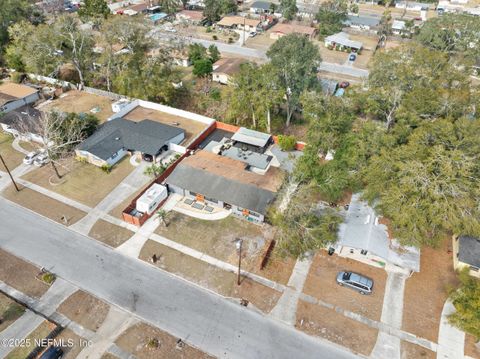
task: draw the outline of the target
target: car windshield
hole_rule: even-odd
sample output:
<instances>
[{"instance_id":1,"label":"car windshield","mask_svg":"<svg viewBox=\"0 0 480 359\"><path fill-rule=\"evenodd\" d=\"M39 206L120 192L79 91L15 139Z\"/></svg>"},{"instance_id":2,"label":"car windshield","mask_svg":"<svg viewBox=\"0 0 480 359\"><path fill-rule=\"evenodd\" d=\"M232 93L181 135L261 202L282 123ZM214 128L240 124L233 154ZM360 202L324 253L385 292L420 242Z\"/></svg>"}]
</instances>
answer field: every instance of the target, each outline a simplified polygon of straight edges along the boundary
<instances>
[{"instance_id":1,"label":"car windshield","mask_svg":"<svg viewBox=\"0 0 480 359\"><path fill-rule=\"evenodd\" d=\"M342 279L345 280L349 280L351 275L351 273L347 272L346 271L343 275Z\"/></svg>"}]
</instances>

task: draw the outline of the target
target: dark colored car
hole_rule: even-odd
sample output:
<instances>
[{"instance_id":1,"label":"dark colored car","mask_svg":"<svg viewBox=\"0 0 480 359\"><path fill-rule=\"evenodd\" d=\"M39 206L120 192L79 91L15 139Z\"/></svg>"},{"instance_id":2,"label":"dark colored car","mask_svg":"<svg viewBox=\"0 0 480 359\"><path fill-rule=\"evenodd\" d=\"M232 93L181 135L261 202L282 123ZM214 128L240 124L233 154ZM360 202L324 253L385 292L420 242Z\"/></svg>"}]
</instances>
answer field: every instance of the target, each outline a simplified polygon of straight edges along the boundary
<instances>
[{"instance_id":1,"label":"dark colored car","mask_svg":"<svg viewBox=\"0 0 480 359\"><path fill-rule=\"evenodd\" d=\"M58 347L52 346L50 346L40 357L39 359L58 359L62 358L64 353L62 349Z\"/></svg>"},{"instance_id":2,"label":"dark colored car","mask_svg":"<svg viewBox=\"0 0 480 359\"><path fill-rule=\"evenodd\" d=\"M356 60L356 57L357 55L353 53L352 52L349 56L349 61L353 61L352 62Z\"/></svg>"},{"instance_id":3,"label":"dark colored car","mask_svg":"<svg viewBox=\"0 0 480 359\"><path fill-rule=\"evenodd\" d=\"M359 293L364 295L367 294L371 294L373 290L373 280L369 278L353 272L339 272L336 279L337 283L341 286L346 286L358 291Z\"/></svg>"}]
</instances>

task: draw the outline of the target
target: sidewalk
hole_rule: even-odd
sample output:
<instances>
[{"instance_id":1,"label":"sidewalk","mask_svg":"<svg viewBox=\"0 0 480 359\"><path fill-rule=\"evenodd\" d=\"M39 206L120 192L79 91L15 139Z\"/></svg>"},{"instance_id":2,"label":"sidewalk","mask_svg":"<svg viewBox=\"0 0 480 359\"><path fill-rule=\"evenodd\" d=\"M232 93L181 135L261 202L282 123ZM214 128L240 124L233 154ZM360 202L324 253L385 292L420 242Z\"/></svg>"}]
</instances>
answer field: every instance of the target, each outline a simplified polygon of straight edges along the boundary
<instances>
[{"instance_id":1,"label":"sidewalk","mask_svg":"<svg viewBox=\"0 0 480 359\"><path fill-rule=\"evenodd\" d=\"M454 327L448 323L448 316L455 312L455 308L451 302L447 300L444 305L441 316L441 320L439 330L437 359L450 359L463 358L464 356L465 333Z\"/></svg>"}]
</instances>

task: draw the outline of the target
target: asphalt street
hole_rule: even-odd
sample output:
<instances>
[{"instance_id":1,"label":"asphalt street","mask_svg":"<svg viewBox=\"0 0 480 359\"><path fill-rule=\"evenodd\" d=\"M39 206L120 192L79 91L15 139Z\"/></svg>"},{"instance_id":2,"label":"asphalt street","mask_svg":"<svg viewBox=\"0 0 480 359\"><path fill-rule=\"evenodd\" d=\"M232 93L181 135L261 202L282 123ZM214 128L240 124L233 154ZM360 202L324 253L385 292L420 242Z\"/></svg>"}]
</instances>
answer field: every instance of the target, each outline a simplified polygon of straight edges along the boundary
<instances>
[{"instance_id":1,"label":"asphalt street","mask_svg":"<svg viewBox=\"0 0 480 359\"><path fill-rule=\"evenodd\" d=\"M1 198L0 203L0 248L51 271L60 277L112 304L133 313L141 319L154 325L217 357L224 358L276 358L314 358L337 359L356 358L353 354L329 342L308 336L282 323L266 317L148 264L114 251L104 245Z\"/></svg>"}]
</instances>

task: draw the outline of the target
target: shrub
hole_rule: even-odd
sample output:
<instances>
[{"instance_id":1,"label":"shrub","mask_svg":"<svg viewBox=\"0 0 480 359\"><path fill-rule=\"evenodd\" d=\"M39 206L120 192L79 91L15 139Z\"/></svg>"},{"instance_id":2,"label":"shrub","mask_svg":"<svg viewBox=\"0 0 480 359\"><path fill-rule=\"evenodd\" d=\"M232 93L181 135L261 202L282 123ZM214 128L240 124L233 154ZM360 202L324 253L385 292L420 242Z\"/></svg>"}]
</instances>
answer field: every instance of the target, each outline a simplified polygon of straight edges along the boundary
<instances>
[{"instance_id":1,"label":"shrub","mask_svg":"<svg viewBox=\"0 0 480 359\"><path fill-rule=\"evenodd\" d=\"M230 44L234 42L232 37L229 37L228 40L229 45Z\"/></svg>"},{"instance_id":2,"label":"shrub","mask_svg":"<svg viewBox=\"0 0 480 359\"><path fill-rule=\"evenodd\" d=\"M218 40L218 36L216 35L214 35L212 36L213 40Z\"/></svg>"},{"instance_id":3,"label":"shrub","mask_svg":"<svg viewBox=\"0 0 480 359\"><path fill-rule=\"evenodd\" d=\"M213 100L220 101L221 99L221 93L219 89L217 88L213 88L210 92L210 96Z\"/></svg>"},{"instance_id":4,"label":"shrub","mask_svg":"<svg viewBox=\"0 0 480 359\"><path fill-rule=\"evenodd\" d=\"M76 156L75 159L79 162L84 164L88 162L87 158L82 156Z\"/></svg>"},{"instance_id":5,"label":"shrub","mask_svg":"<svg viewBox=\"0 0 480 359\"><path fill-rule=\"evenodd\" d=\"M110 173L112 169L112 166L108 164L105 164L101 166L102 171L104 171L106 173Z\"/></svg>"},{"instance_id":6,"label":"shrub","mask_svg":"<svg viewBox=\"0 0 480 359\"><path fill-rule=\"evenodd\" d=\"M17 72L13 72L10 77L12 82L18 84L22 82L25 76L23 73Z\"/></svg>"},{"instance_id":7,"label":"shrub","mask_svg":"<svg viewBox=\"0 0 480 359\"><path fill-rule=\"evenodd\" d=\"M159 347L160 345L160 343L158 339L156 338L150 338L147 342L146 346L149 348L155 349Z\"/></svg>"},{"instance_id":8,"label":"shrub","mask_svg":"<svg viewBox=\"0 0 480 359\"><path fill-rule=\"evenodd\" d=\"M207 34L208 33L211 33L212 31L212 29L209 25L206 29Z\"/></svg>"},{"instance_id":9,"label":"shrub","mask_svg":"<svg viewBox=\"0 0 480 359\"><path fill-rule=\"evenodd\" d=\"M54 274L49 272L45 272L47 273L43 273L41 277L42 281L43 281L48 284L52 284L55 280L56 278Z\"/></svg>"},{"instance_id":10,"label":"shrub","mask_svg":"<svg viewBox=\"0 0 480 359\"><path fill-rule=\"evenodd\" d=\"M280 135L278 138L278 143L282 151L291 151L295 149L296 147L296 140L294 136L292 136Z\"/></svg>"}]
</instances>

